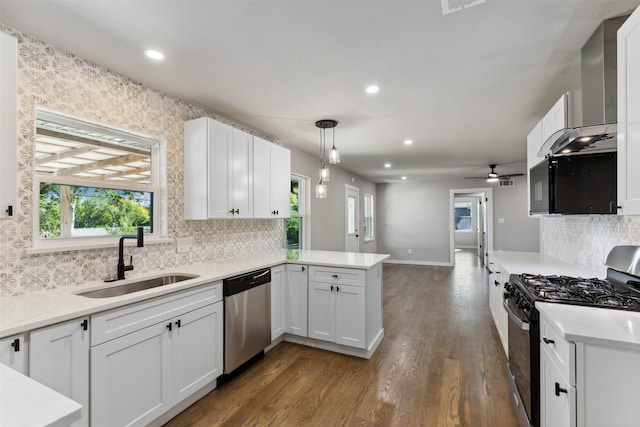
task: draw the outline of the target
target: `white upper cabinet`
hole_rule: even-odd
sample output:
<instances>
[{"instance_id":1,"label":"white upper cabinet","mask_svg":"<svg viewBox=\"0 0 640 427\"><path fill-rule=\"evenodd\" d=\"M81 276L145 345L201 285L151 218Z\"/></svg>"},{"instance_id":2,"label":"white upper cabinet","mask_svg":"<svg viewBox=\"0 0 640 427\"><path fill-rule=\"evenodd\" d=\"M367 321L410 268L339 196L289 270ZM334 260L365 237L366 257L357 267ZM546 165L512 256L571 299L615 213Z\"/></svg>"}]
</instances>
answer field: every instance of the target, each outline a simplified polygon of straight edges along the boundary
<instances>
[{"instance_id":1,"label":"white upper cabinet","mask_svg":"<svg viewBox=\"0 0 640 427\"><path fill-rule=\"evenodd\" d=\"M545 115L542 120L542 143L544 143L551 135L557 131L567 127L567 94L563 94L560 98Z\"/></svg>"},{"instance_id":2,"label":"white upper cabinet","mask_svg":"<svg viewBox=\"0 0 640 427\"><path fill-rule=\"evenodd\" d=\"M530 191L531 186L530 179L530 169L544 159L544 156L537 156L544 142L542 138L542 123L540 120L532 130L527 137L527 187ZM527 211L531 216L530 196L527 199Z\"/></svg>"},{"instance_id":3,"label":"white upper cabinet","mask_svg":"<svg viewBox=\"0 0 640 427\"><path fill-rule=\"evenodd\" d=\"M254 169L254 188L254 218L290 218L290 203L289 199L290 189L291 161L290 151L283 147L278 146L258 137L254 137L253 147Z\"/></svg>"},{"instance_id":4,"label":"white upper cabinet","mask_svg":"<svg viewBox=\"0 0 640 427\"><path fill-rule=\"evenodd\" d=\"M640 158L640 9L636 9L618 31L617 54L618 67L617 71L618 97L618 130L617 141L618 147L617 164L618 205L622 207L617 212L624 215L640 215L640 168L637 167L637 163Z\"/></svg>"},{"instance_id":5,"label":"white upper cabinet","mask_svg":"<svg viewBox=\"0 0 640 427\"><path fill-rule=\"evenodd\" d=\"M253 137L249 134L209 118L202 118L184 122L184 219L235 218L253 218Z\"/></svg>"},{"instance_id":6,"label":"white upper cabinet","mask_svg":"<svg viewBox=\"0 0 640 427\"><path fill-rule=\"evenodd\" d=\"M0 32L0 151L2 155L0 159L0 219L10 219L16 217L17 185L16 168L17 162L17 39Z\"/></svg>"}]
</instances>

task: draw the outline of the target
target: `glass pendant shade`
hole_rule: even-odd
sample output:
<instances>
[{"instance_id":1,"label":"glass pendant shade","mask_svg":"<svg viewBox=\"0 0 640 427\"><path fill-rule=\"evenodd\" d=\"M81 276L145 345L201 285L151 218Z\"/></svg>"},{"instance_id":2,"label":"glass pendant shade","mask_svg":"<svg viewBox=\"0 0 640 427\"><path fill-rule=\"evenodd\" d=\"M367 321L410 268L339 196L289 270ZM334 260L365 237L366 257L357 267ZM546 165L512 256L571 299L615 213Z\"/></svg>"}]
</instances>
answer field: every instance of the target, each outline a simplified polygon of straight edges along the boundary
<instances>
[{"instance_id":1,"label":"glass pendant shade","mask_svg":"<svg viewBox=\"0 0 640 427\"><path fill-rule=\"evenodd\" d=\"M335 164L340 163L340 158L338 150L335 146L333 146L330 151L329 156L329 161L331 164Z\"/></svg>"},{"instance_id":2,"label":"glass pendant shade","mask_svg":"<svg viewBox=\"0 0 640 427\"><path fill-rule=\"evenodd\" d=\"M326 184L322 183L318 183L316 186L316 198L326 198L327 196L327 191Z\"/></svg>"},{"instance_id":3,"label":"glass pendant shade","mask_svg":"<svg viewBox=\"0 0 640 427\"><path fill-rule=\"evenodd\" d=\"M325 166L324 164L320 170L320 181L321 183L325 183L330 181L330 169Z\"/></svg>"}]
</instances>

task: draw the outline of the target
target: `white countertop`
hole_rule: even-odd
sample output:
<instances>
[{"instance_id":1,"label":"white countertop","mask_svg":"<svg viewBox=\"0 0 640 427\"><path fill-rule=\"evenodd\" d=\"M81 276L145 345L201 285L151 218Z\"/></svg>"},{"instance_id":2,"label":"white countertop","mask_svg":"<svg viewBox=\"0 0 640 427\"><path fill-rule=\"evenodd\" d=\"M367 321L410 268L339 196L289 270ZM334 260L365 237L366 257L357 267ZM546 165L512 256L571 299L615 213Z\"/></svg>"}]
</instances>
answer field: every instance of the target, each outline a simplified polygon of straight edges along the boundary
<instances>
[{"instance_id":1,"label":"white countertop","mask_svg":"<svg viewBox=\"0 0 640 427\"><path fill-rule=\"evenodd\" d=\"M274 252L211 263L199 264L159 271L153 274L134 275L130 271L126 280L109 283L99 281L89 282L81 286L65 287L52 290L41 291L18 296L0 298L0 338L125 305L208 283L261 268L287 263L363 269L368 269L388 258L388 255L380 254L338 252L303 250L282 250ZM199 275L199 277L172 284L120 296L107 298L89 298L77 295L76 292L121 285L168 273L183 273Z\"/></svg>"},{"instance_id":2,"label":"white countertop","mask_svg":"<svg viewBox=\"0 0 640 427\"><path fill-rule=\"evenodd\" d=\"M563 304L536 302L535 306L540 312L545 315L554 323L565 339L569 341L619 347L640 351L640 312L630 312L625 310L609 309Z\"/></svg>"},{"instance_id":3,"label":"white countertop","mask_svg":"<svg viewBox=\"0 0 640 427\"><path fill-rule=\"evenodd\" d=\"M74 401L22 374L0 363L0 426L7 427L59 427L68 426L73 422L81 418L81 405Z\"/></svg>"},{"instance_id":4,"label":"white countertop","mask_svg":"<svg viewBox=\"0 0 640 427\"><path fill-rule=\"evenodd\" d=\"M578 277L593 277L591 274L578 266L564 262L552 257L536 252L499 251L491 251L491 255L495 257L497 262L510 274L520 274L525 273L547 275L562 275Z\"/></svg>"}]
</instances>

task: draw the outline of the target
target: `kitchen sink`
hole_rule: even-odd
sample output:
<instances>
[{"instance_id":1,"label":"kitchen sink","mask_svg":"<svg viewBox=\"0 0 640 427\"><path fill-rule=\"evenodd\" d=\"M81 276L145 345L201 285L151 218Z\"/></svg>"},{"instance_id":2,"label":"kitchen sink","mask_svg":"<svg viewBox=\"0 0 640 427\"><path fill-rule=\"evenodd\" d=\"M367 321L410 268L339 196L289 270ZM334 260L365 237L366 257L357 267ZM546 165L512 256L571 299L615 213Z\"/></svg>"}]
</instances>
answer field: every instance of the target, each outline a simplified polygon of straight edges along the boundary
<instances>
[{"instance_id":1,"label":"kitchen sink","mask_svg":"<svg viewBox=\"0 0 640 427\"><path fill-rule=\"evenodd\" d=\"M199 277L198 275L182 274L169 274L126 284L77 293L77 295L92 298L105 298L123 295L144 290L167 285Z\"/></svg>"}]
</instances>

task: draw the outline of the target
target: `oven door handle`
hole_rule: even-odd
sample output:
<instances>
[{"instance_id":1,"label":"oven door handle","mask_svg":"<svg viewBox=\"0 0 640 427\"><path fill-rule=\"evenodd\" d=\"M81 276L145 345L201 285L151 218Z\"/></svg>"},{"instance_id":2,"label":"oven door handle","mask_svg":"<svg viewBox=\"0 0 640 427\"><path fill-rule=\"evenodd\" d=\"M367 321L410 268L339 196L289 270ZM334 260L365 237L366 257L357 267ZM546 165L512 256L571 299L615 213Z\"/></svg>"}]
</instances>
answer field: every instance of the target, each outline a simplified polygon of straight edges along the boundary
<instances>
[{"instance_id":1,"label":"oven door handle","mask_svg":"<svg viewBox=\"0 0 640 427\"><path fill-rule=\"evenodd\" d=\"M503 306L508 315L516 324L521 330L528 331L530 327L530 326L529 322L525 322L520 319L509 307L507 302L507 298L503 302Z\"/></svg>"}]
</instances>

